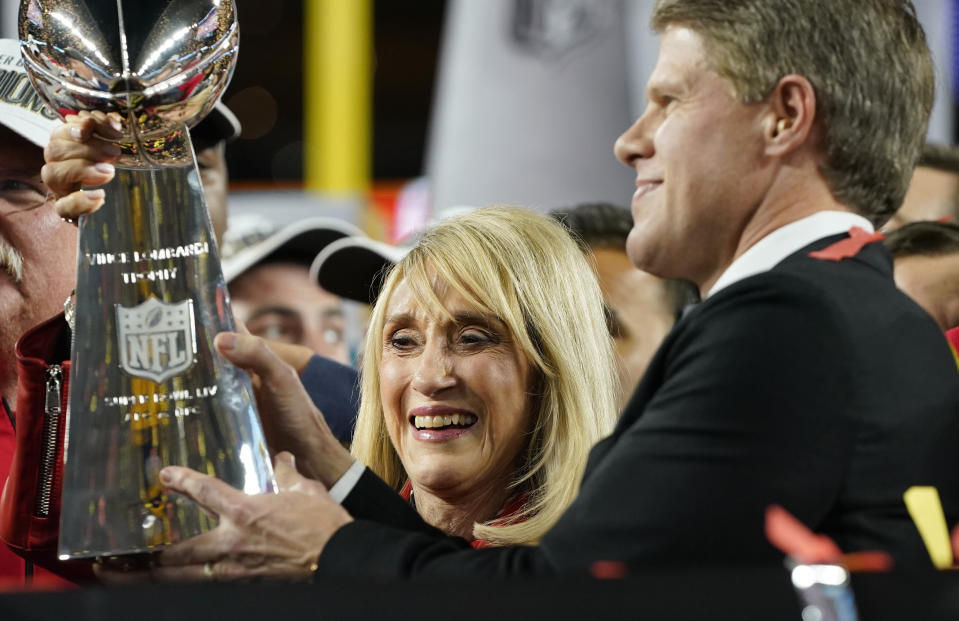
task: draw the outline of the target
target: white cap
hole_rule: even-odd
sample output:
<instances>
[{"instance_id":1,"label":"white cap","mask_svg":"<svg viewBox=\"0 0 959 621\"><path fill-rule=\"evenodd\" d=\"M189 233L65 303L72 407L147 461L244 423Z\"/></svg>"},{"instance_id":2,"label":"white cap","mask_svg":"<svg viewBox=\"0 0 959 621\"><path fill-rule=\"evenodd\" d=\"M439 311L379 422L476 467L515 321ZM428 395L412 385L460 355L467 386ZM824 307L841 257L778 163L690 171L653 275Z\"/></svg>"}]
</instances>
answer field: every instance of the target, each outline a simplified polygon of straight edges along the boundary
<instances>
[{"instance_id":1,"label":"white cap","mask_svg":"<svg viewBox=\"0 0 959 621\"><path fill-rule=\"evenodd\" d=\"M250 242L246 234L239 243L230 240L231 230L226 231L224 245L225 249L230 244L244 246L228 256L225 250L222 265L224 276L228 283L244 272L259 264L270 261L287 261L310 266L316 256L329 245L342 238L362 234L357 227L345 221L332 218L317 217L299 220L281 229L265 233L261 228L252 235L256 241Z\"/></svg>"},{"instance_id":2,"label":"white cap","mask_svg":"<svg viewBox=\"0 0 959 621\"><path fill-rule=\"evenodd\" d=\"M310 276L317 281L322 288L341 297L371 305L375 302L383 282L383 278L390 267L401 260L410 250L411 246L396 246L373 240L364 236L354 236L337 240L327 246L317 256L310 269Z\"/></svg>"},{"instance_id":3,"label":"white cap","mask_svg":"<svg viewBox=\"0 0 959 621\"><path fill-rule=\"evenodd\" d=\"M32 85L23 65L19 41L14 39L0 39L0 123L41 148L47 144L51 131L61 123L59 117L46 106Z\"/></svg>"},{"instance_id":4,"label":"white cap","mask_svg":"<svg viewBox=\"0 0 959 621\"><path fill-rule=\"evenodd\" d=\"M373 240L365 236L356 236L340 239L326 246L315 259L310 269L310 275L324 289L341 297L371 305L375 303L387 273L392 266L402 260L417 243L424 231L420 231L403 240L401 245L393 245ZM428 225L432 226L448 218L475 210L473 206L459 205L442 210Z\"/></svg>"}]
</instances>

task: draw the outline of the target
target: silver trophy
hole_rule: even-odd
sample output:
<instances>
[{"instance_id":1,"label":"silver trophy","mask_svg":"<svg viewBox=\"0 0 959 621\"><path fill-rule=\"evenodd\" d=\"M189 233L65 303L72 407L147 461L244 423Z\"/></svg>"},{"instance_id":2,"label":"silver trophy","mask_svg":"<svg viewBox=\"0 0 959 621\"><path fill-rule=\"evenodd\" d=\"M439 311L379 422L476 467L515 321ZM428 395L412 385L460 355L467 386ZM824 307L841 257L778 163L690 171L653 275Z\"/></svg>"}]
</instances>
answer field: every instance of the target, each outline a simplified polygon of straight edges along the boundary
<instances>
[{"instance_id":1,"label":"silver trophy","mask_svg":"<svg viewBox=\"0 0 959 621\"><path fill-rule=\"evenodd\" d=\"M61 559L142 553L201 533L215 526L215 520L188 499L165 492L157 476L165 465L184 465L217 477L250 494L275 490L268 452L253 401L248 376L216 355L212 343L217 332L234 329L227 291L201 187L188 129L210 111L231 77L238 51L238 27L232 0L22 0L19 18L22 55L35 87L51 108L65 116L82 110L115 113L121 119L123 135L115 179L106 187L107 202L99 212L80 218L78 266L59 547Z\"/></svg>"}]
</instances>

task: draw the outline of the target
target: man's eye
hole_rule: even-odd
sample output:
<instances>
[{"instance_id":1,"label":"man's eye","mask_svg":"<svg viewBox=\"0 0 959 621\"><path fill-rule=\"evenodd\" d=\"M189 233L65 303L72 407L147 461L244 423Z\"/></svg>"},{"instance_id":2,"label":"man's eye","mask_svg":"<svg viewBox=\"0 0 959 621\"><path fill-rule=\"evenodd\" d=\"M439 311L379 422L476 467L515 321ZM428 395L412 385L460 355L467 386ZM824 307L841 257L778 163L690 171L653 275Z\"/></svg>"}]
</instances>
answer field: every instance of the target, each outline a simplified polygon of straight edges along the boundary
<instances>
[{"instance_id":1,"label":"man's eye","mask_svg":"<svg viewBox=\"0 0 959 621\"><path fill-rule=\"evenodd\" d=\"M286 341L290 340L290 333L283 326L274 324L266 326L258 331L256 335L269 340Z\"/></svg>"},{"instance_id":2,"label":"man's eye","mask_svg":"<svg viewBox=\"0 0 959 621\"><path fill-rule=\"evenodd\" d=\"M30 193L42 199L45 195L39 188L25 181L17 179L4 179L0 181L0 192L11 193Z\"/></svg>"},{"instance_id":3,"label":"man's eye","mask_svg":"<svg viewBox=\"0 0 959 621\"><path fill-rule=\"evenodd\" d=\"M336 345L341 343L344 339L343 331L335 328L326 328L322 333L323 342L329 345Z\"/></svg>"}]
</instances>

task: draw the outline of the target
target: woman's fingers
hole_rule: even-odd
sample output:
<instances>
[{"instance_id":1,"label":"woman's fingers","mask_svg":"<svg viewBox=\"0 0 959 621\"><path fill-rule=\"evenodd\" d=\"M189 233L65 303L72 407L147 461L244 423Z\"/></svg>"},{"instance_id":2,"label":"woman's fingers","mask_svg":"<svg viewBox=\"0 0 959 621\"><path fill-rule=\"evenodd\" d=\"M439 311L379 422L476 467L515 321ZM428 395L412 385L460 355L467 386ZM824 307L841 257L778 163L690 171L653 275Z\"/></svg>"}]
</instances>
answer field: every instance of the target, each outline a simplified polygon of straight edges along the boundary
<instances>
[{"instance_id":1,"label":"woman's fingers","mask_svg":"<svg viewBox=\"0 0 959 621\"><path fill-rule=\"evenodd\" d=\"M315 354L315 352L306 346L289 343L283 343L276 341L266 341L271 350L282 360L291 366L300 374L304 371L306 367Z\"/></svg>"},{"instance_id":2,"label":"woman's fingers","mask_svg":"<svg viewBox=\"0 0 959 621\"><path fill-rule=\"evenodd\" d=\"M299 385L299 379L295 370L276 355L263 339L251 335L227 332L223 332L216 335L214 343L219 353L229 361L239 367L257 374L263 380L279 388L291 388Z\"/></svg>"},{"instance_id":3,"label":"woman's fingers","mask_svg":"<svg viewBox=\"0 0 959 621\"><path fill-rule=\"evenodd\" d=\"M274 474L278 487L278 492L299 492L313 494L327 490L320 482L304 477L297 469L293 454L284 450L274 457Z\"/></svg>"}]
</instances>

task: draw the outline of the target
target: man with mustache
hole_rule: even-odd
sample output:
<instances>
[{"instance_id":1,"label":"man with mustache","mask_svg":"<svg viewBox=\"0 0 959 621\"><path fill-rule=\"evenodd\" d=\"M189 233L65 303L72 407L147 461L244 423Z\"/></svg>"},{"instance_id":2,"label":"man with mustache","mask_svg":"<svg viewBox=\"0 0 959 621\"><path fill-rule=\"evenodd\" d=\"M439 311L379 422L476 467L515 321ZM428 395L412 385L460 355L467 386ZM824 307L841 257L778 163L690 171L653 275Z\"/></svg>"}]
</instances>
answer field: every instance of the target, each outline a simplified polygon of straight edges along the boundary
<instances>
[{"instance_id":1,"label":"man with mustache","mask_svg":"<svg viewBox=\"0 0 959 621\"><path fill-rule=\"evenodd\" d=\"M24 332L62 311L64 302L74 286L77 236L75 227L60 219L41 177L44 146L51 130L57 123L54 116L40 102L22 67L18 41L0 40L0 135L0 398L0 481L6 481L14 449L18 375L13 346ZM29 572L39 580L57 580L40 568L31 569L5 546L0 546L0 587L23 585Z\"/></svg>"}]
</instances>

